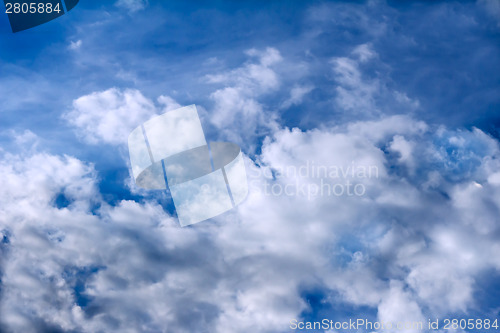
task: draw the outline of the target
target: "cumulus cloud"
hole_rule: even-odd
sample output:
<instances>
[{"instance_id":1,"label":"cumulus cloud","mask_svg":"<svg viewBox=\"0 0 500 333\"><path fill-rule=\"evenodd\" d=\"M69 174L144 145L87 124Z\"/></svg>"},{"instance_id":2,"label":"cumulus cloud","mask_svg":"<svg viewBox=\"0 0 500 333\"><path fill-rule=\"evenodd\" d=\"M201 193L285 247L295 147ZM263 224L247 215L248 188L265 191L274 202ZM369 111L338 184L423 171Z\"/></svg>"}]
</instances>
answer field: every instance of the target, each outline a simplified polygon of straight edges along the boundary
<instances>
[{"instance_id":1,"label":"cumulus cloud","mask_svg":"<svg viewBox=\"0 0 500 333\"><path fill-rule=\"evenodd\" d=\"M202 229L179 228L176 222L156 204L122 201L112 207L101 201L95 191L97 178L92 166L70 157L38 153L30 156L10 155L5 157L0 165L4 185L0 194L6 205L1 207L2 252L7 254L2 259L1 331L47 332L52 331L98 331L121 330L137 332L171 330L178 332L207 331L229 332L244 331L256 325L258 331L271 331L286 319L304 307L300 298L290 292L295 283L283 284L287 277L270 269L267 278L259 268L274 265L272 258L250 258L249 263L238 255L227 262L225 253L219 249L218 228L209 225ZM269 314L261 317L266 306ZM57 202L64 195L64 205ZM91 207L96 200L99 208ZM282 311L271 313L272 309Z\"/></svg>"},{"instance_id":2,"label":"cumulus cloud","mask_svg":"<svg viewBox=\"0 0 500 333\"><path fill-rule=\"evenodd\" d=\"M277 49L268 47L264 51L253 49L247 51L247 55L258 60L256 62L250 61L241 67L224 73L206 76L207 82L225 86L214 91L210 96L215 104L210 118L212 123L224 133L229 139L241 144L248 145L248 140L257 137L265 135L278 126L276 121L277 115L273 110L269 110L259 101L259 97L279 88L280 80L278 75L273 68L282 61L282 56Z\"/></svg>"},{"instance_id":3,"label":"cumulus cloud","mask_svg":"<svg viewBox=\"0 0 500 333\"><path fill-rule=\"evenodd\" d=\"M120 90L116 88L112 88L107 90L93 93L81 97L73 101L73 105L71 110L63 115L63 118L76 129L76 133L87 142L92 144L96 144L101 142L109 144L122 144L126 142L128 136L133 129L157 113L154 103L137 90L130 89Z\"/></svg>"},{"instance_id":4,"label":"cumulus cloud","mask_svg":"<svg viewBox=\"0 0 500 333\"><path fill-rule=\"evenodd\" d=\"M476 129L472 131L443 132L439 129L432 133L398 134L394 128L391 134L392 138L384 142L374 141L356 131L348 132L348 140L341 140L342 134L329 134L334 141L307 140L301 142L312 142L304 145L296 139L288 138L279 150L270 155L275 157L273 164L295 164L291 156L300 156L302 165L315 154L315 161L337 165L353 159L361 162L360 157L352 155L354 150L365 158L364 163L375 164L380 170L380 178L366 183L368 201L358 201L349 206L349 200L335 198L340 207L333 202L323 205L317 205L323 198L314 199L315 207L328 207L335 215L320 212L303 221L315 221L326 216L334 229L323 232L330 235L340 234L343 222L348 221L357 239L366 239L366 251L373 257L364 265L341 270L336 281L328 283L333 289L340 290L348 300L357 304L373 304L379 301L379 317L384 318L390 317L388 306L394 303L391 296L394 285L387 286L382 278L399 278L413 289L403 295L409 296L412 309L407 310L409 320L423 317L419 314L425 308L431 308L433 314L443 314L455 311L466 311L473 304L474 278L488 267L498 268L498 261L493 254L497 247L495 237L490 238L498 229L498 206L497 187L492 187L489 180L499 152L497 141ZM422 186L426 179L432 178L436 171L443 177L431 190ZM372 270L364 271L370 264L379 261L384 262L383 273L379 276ZM411 161L412 173L405 173L410 161L405 153L406 147L413 147L412 155L419 159ZM320 137L319 133L294 131L294 137ZM414 218L405 217L398 212L399 207L415 212ZM391 147L396 156L382 155L379 148ZM340 142L356 144L356 149L346 147L338 151ZM374 211L384 220L381 224L370 219ZM318 209L302 203L303 209L310 212ZM374 253L368 249L379 243L380 250ZM358 230L360 224L368 228L366 235ZM374 128L383 129L385 120L378 122ZM351 130L366 124L361 122L350 126ZM455 146L457 141L465 143L469 148ZM383 168L389 160L393 171ZM351 215L358 209L368 214ZM350 275L351 269L362 274ZM330 154L320 154L320 147ZM405 119L416 128L416 122ZM314 142L318 143L317 149L310 145ZM265 156L270 151L267 147L263 152ZM419 297L413 298L411 292L415 292ZM445 150L447 155L443 159L441 155ZM480 255L484 251L492 255ZM388 118L387 124L395 120ZM453 156L460 156L455 162ZM388 289L388 295L381 290ZM481 182L486 186L476 186ZM411 175L417 173L418 179ZM399 311L407 311L400 307Z\"/></svg>"},{"instance_id":5,"label":"cumulus cloud","mask_svg":"<svg viewBox=\"0 0 500 333\"><path fill-rule=\"evenodd\" d=\"M378 308L378 316L380 321L386 323L390 323L395 326L388 330L391 332L397 332L402 330L413 333L423 331L427 323L426 319L423 315L419 306L408 291L405 291L402 283L398 281L391 281L389 289L386 295ZM396 327L400 323L400 328Z\"/></svg>"}]
</instances>

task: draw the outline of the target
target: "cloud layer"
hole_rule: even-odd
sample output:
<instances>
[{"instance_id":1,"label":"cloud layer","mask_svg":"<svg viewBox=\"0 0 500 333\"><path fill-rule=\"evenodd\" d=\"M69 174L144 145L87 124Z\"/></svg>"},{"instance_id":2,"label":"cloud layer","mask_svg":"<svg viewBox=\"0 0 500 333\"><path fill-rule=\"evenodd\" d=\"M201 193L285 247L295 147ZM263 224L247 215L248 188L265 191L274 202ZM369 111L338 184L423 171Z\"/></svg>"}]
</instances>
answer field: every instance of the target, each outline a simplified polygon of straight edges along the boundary
<instances>
[{"instance_id":1,"label":"cloud layer","mask_svg":"<svg viewBox=\"0 0 500 333\"><path fill-rule=\"evenodd\" d=\"M498 142L477 129L471 131L434 128L405 116L393 116L374 121L360 121L341 126L308 131L280 129L266 140L255 162L247 159L252 190L247 200L234 212L191 228L179 228L177 222L154 201L137 202L124 200L111 207L97 193L98 176L91 165L71 157L32 152L17 155L5 154L2 159L2 241L2 326L11 331L139 331L274 332L286 329L290 320L307 312L309 306L302 293L309 288L320 285L326 295L341 295L337 302L375 308L381 321L418 320L426 317L466 311L474 307L474 291L481 288L474 280L484 271L500 268L500 262L495 255L498 251L498 220L500 183ZM309 185L317 183L318 177L313 174L282 173L279 177L266 177L268 171L308 165L308 160L318 166L348 167L353 164L377 167L378 173L372 177L353 176L351 181L365 186L367 192L361 196L297 193L289 195L266 192L266 186L293 184ZM341 177L324 179L340 183L347 180ZM355 247L345 240L356 238Z\"/></svg>"}]
</instances>

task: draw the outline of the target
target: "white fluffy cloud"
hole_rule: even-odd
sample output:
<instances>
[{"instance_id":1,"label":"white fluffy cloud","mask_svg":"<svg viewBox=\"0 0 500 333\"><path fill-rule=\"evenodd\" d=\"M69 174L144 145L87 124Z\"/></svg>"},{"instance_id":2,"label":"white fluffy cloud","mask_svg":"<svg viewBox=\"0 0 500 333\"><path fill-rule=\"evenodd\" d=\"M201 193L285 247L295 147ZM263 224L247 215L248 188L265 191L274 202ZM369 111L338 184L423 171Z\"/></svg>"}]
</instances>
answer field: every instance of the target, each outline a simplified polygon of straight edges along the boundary
<instances>
[{"instance_id":1,"label":"white fluffy cloud","mask_svg":"<svg viewBox=\"0 0 500 333\"><path fill-rule=\"evenodd\" d=\"M258 59L256 63L251 61L239 68L220 74L207 76L207 82L216 84L225 86L216 90L210 95L215 104L210 119L213 124L222 131L229 139L240 144L249 145L248 140L268 133L279 126L276 121L277 114L271 110L266 109L266 107L258 101L259 97L279 88L280 84L280 78L273 68L283 60L279 51L273 48L268 48L263 51L252 49L247 51L247 55Z\"/></svg>"},{"instance_id":2,"label":"white fluffy cloud","mask_svg":"<svg viewBox=\"0 0 500 333\"><path fill-rule=\"evenodd\" d=\"M122 144L126 143L127 137L133 129L156 114L156 108L153 102L148 99L137 90L130 89L122 90L116 88L112 88L107 90L86 95L74 100L72 110L66 113L64 117L71 125L75 127L78 135L88 142L94 144L101 142L111 144ZM162 103L173 103L164 97L159 101Z\"/></svg>"},{"instance_id":3,"label":"white fluffy cloud","mask_svg":"<svg viewBox=\"0 0 500 333\"><path fill-rule=\"evenodd\" d=\"M246 201L235 211L189 228L183 228L156 203L122 200L112 207L102 200L97 190L98 176L91 165L70 157L31 151L14 155L4 153L0 165L2 181L0 230L4 239L1 245L2 261L1 325L5 331L104 331L155 332L167 329L179 332L274 332L287 329L288 322L310 307L301 295L302 289L319 284L326 294L337 293L341 302L376 308L380 320L418 320L455 311L466 311L473 305L476 276L488 268L500 269L500 262L494 254L500 250L495 236L498 226L500 183L498 179L498 142L478 130L462 131L436 129L406 116L394 116L372 121L362 121L341 126L306 131L285 129L277 131L265 141L256 163L247 159L249 179L252 189ZM376 166L378 174L369 178L346 176L367 188L363 196L308 195L301 193L274 195L266 191L265 185L310 185L319 182L309 166L309 173L292 173L309 162L328 167ZM408 145L416 157L410 164L405 156ZM283 171L272 179L264 177L263 171ZM349 248L344 239L358 239L356 248ZM344 182L342 178L327 181Z\"/></svg>"},{"instance_id":4,"label":"white fluffy cloud","mask_svg":"<svg viewBox=\"0 0 500 333\"><path fill-rule=\"evenodd\" d=\"M261 99L272 92L277 92L281 86L281 77L276 69L284 61L278 49L269 47L263 50L252 49L245 51L249 60L240 66L220 73L208 75L202 81L212 89L206 96L215 104L207 110L199 106L200 115L207 120L205 127L211 124L215 126L218 136L235 142L251 151L256 148L255 141L278 129L279 107L274 110L261 103ZM93 144L104 143L116 145L124 144L130 132L140 124L157 114L167 112L182 106L170 96L161 96L157 98L157 105L138 90L112 88L107 90L94 92L75 99L71 109L62 116L74 129L77 135L86 142ZM295 84L290 89L290 96L281 103L281 109L300 104L305 96L314 88L309 84L299 85Z\"/></svg>"}]
</instances>

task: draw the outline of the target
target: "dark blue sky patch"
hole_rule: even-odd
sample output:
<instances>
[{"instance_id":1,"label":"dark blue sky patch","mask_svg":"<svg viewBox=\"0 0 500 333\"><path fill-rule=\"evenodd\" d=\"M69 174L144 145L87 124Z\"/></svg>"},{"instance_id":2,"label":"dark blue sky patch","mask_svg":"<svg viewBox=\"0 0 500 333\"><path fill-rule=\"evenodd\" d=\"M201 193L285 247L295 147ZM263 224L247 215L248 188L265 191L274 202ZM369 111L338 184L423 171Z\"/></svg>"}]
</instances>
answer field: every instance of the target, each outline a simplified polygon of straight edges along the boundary
<instances>
[{"instance_id":1,"label":"dark blue sky patch","mask_svg":"<svg viewBox=\"0 0 500 333\"><path fill-rule=\"evenodd\" d=\"M326 319L336 321L349 321L349 319L360 318L372 321L376 321L377 317L377 309L364 306L354 306L344 301L338 293L327 290L318 286L316 287L309 287L302 290L300 294L303 300L309 305L309 309L301 313L300 318L296 318L301 321L320 321L326 318ZM316 330L315 332L324 332L324 330ZM354 332L351 330L342 330L348 332Z\"/></svg>"},{"instance_id":2,"label":"dark blue sky patch","mask_svg":"<svg viewBox=\"0 0 500 333\"><path fill-rule=\"evenodd\" d=\"M72 201L65 196L64 192L60 192L62 193L57 194L54 200L54 205L59 209L65 208L69 206L70 205Z\"/></svg>"},{"instance_id":3,"label":"dark blue sky patch","mask_svg":"<svg viewBox=\"0 0 500 333\"><path fill-rule=\"evenodd\" d=\"M500 274L497 270L489 269L476 277L475 286L475 293L474 295L475 303L471 311L479 318L483 317L498 318L500 317ZM500 325L500 318L499 320L499 327Z\"/></svg>"},{"instance_id":4,"label":"dark blue sky patch","mask_svg":"<svg viewBox=\"0 0 500 333\"><path fill-rule=\"evenodd\" d=\"M92 302L93 298L85 293L87 281L92 278L92 276L100 271L106 267L78 267L74 266L72 267L68 267L64 272L62 277L66 280L67 283L73 286L74 295L75 299L75 303L81 307L85 312L90 303Z\"/></svg>"}]
</instances>

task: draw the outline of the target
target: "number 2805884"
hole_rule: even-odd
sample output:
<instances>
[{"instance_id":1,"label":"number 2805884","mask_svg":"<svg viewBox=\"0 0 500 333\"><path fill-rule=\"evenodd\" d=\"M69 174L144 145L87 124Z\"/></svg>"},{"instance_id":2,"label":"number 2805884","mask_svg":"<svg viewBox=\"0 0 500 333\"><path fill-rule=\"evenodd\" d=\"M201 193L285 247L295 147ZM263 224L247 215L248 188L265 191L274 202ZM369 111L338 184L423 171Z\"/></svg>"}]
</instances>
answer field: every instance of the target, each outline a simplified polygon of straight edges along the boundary
<instances>
[{"instance_id":1,"label":"number 2805884","mask_svg":"<svg viewBox=\"0 0 500 333\"><path fill-rule=\"evenodd\" d=\"M60 13L62 10L59 3L55 5L49 2L45 3L6 3L6 13L9 14L42 14Z\"/></svg>"}]
</instances>

